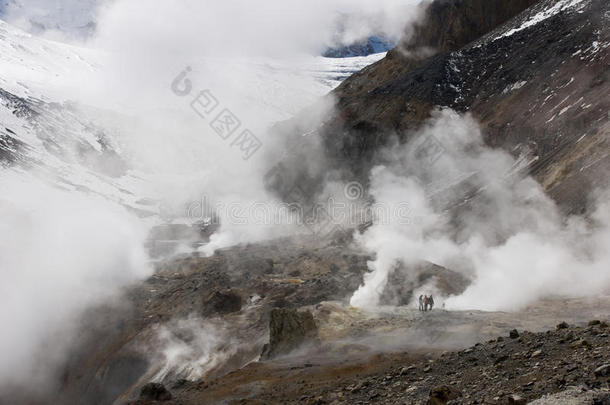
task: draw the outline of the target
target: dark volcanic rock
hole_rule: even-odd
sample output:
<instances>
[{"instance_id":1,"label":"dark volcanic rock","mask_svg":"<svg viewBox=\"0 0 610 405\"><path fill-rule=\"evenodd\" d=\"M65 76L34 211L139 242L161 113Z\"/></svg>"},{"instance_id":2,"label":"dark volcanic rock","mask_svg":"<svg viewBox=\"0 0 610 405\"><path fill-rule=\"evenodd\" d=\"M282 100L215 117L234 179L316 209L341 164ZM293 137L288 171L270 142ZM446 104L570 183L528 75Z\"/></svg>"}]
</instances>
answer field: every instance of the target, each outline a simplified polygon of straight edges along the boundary
<instances>
[{"instance_id":1,"label":"dark volcanic rock","mask_svg":"<svg viewBox=\"0 0 610 405\"><path fill-rule=\"evenodd\" d=\"M205 303L203 313L204 316L217 315L222 315L240 311L242 306L242 297L238 294L231 290L224 291L215 291Z\"/></svg>"},{"instance_id":2,"label":"dark volcanic rock","mask_svg":"<svg viewBox=\"0 0 610 405\"><path fill-rule=\"evenodd\" d=\"M172 399L171 393L167 390L163 384L157 383L148 383L141 388L140 395L140 399L156 401L168 401Z\"/></svg>"},{"instance_id":3,"label":"dark volcanic rock","mask_svg":"<svg viewBox=\"0 0 610 405\"><path fill-rule=\"evenodd\" d=\"M601 321L599 320L592 320L588 322L588 326L593 326L600 325L601 323Z\"/></svg>"},{"instance_id":4,"label":"dark volcanic rock","mask_svg":"<svg viewBox=\"0 0 610 405\"><path fill-rule=\"evenodd\" d=\"M458 392L450 387L446 386L441 386L433 388L430 392L430 396L425 405L443 405L447 404L450 400L455 399L459 397L459 392Z\"/></svg>"},{"instance_id":5,"label":"dark volcanic rock","mask_svg":"<svg viewBox=\"0 0 610 405\"><path fill-rule=\"evenodd\" d=\"M279 355L288 353L296 349L304 343L313 341L317 336L317 326L312 315L309 311L303 312L298 312L297 310L283 309L276 308L271 311L271 316L269 324L270 334L269 344L265 345L261 358L264 359L270 359Z\"/></svg>"},{"instance_id":6,"label":"dark volcanic rock","mask_svg":"<svg viewBox=\"0 0 610 405\"><path fill-rule=\"evenodd\" d=\"M524 398L518 395L510 395L508 398L508 404L511 405L523 405L527 404L527 400Z\"/></svg>"},{"instance_id":7,"label":"dark volcanic rock","mask_svg":"<svg viewBox=\"0 0 610 405\"><path fill-rule=\"evenodd\" d=\"M594 374L597 376L610 376L610 364L605 364L599 367L594 370Z\"/></svg>"}]
</instances>

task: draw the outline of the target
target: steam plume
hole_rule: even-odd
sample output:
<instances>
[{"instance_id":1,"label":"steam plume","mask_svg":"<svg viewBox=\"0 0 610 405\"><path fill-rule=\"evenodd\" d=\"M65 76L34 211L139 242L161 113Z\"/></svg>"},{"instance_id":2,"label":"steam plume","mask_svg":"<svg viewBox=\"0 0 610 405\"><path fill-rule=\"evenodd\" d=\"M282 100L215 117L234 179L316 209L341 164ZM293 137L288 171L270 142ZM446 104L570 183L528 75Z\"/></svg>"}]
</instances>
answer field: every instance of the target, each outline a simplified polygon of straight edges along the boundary
<instances>
[{"instance_id":1,"label":"steam plume","mask_svg":"<svg viewBox=\"0 0 610 405\"><path fill-rule=\"evenodd\" d=\"M409 145L386 150L387 165L376 167L371 173L371 193L377 201L389 204L409 203L414 220L411 224L377 223L358 238L361 244L376 255L364 284L351 298L352 306L373 307L379 304L379 296L398 261L410 266L425 260L464 273L474 281L461 296L446 298L447 308L473 308L487 310L512 310L522 308L538 299L556 294L575 296L600 293L610 286L610 275L602 270L610 264L607 249L609 230L607 194L600 193L595 214L589 219L578 217L563 218L554 202L544 192L539 184L529 176L520 176L520 164L506 152L486 147L477 124L470 115L462 116L447 109L437 112Z\"/></svg>"}]
</instances>

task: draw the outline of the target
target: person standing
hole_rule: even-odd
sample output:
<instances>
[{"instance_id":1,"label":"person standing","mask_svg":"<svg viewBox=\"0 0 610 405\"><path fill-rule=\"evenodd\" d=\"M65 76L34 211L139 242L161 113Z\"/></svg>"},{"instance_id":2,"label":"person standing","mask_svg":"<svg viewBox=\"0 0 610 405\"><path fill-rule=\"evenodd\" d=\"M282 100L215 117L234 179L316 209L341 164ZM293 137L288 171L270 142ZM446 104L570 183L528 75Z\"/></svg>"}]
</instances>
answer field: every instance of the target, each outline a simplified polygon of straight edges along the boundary
<instances>
[{"instance_id":1,"label":"person standing","mask_svg":"<svg viewBox=\"0 0 610 405\"><path fill-rule=\"evenodd\" d=\"M423 295L420 295L419 298L419 311L423 311L424 309L424 300Z\"/></svg>"}]
</instances>

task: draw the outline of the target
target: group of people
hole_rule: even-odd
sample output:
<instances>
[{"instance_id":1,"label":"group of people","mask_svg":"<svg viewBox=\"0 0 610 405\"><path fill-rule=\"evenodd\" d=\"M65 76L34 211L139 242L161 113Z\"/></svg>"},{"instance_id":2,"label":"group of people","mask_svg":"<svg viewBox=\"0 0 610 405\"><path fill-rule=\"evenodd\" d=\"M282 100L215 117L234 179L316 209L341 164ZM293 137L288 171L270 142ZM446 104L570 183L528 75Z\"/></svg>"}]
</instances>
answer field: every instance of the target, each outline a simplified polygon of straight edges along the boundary
<instances>
[{"instance_id":1,"label":"group of people","mask_svg":"<svg viewBox=\"0 0 610 405\"><path fill-rule=\"evenodd\" d=\"M419 298L419 310L421 311L425 311L432 310L434 305L434 300L431 294L430 296L427 295L420 295Z\"/></svg>"}]
</instances>

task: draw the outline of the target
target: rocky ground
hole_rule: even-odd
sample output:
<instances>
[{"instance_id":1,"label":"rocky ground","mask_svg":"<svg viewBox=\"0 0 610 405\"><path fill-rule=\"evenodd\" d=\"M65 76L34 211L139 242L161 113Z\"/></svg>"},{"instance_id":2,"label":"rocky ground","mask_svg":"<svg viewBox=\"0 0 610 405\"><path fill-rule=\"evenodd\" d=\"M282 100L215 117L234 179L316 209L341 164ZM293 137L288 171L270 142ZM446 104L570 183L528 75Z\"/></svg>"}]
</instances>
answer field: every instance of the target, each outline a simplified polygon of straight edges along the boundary
<instances>
[{"instance_id":1,"label":"rocky ground","mask_svg":"<svg viewBox=\"0 0 610 405\"><path fill-rule=\"evenodd\" d=\"M215 403L238 404L283 404L287 403L312 404L510 404L524 404L537 399L536 404L610 404L610 330L606 322L595 320L581 327L560 323L552 330L537 333L513 330L506 336L501 336L459 351L447 352L437 351L376 355L361 363L324 365L316 357L295 359L290 365L280 361L273 363L254 363L219 380L192 382L170 388L173 399L162 403L171 404L196 404ZM141 399L132 403L142 405L156 403Z\"/></svg>"},{"instance_id":2,"label":"rocky ground","mask_svg":"<svg viewBox=\"0 0 610 405\"><path fill-rule=\"evenodd\" d=\"M312 243L307 237L271 241L257 245L238 246L222 250L209 258L191 254L158 262L155 276L128 291L114 305L101 307L87 313L82 321L85 327L62 374L59 402L72 403L75 398L86 399L90 405L110 403L117 398L131 398L142 385L152 380L171 383L184 378L218 377L258 359L267 343L274 309L311 311L319 328L316 333L323 342L346 338L368 339L378 330L404 328L414 320L413 310L371 316L349 308L347 303L351 295L362 282L368 256L344 241L330 239L322 243ZM441 267L424 263L417 269L412 269L409 279L405 270L398 270L402 283L402 289L388 288L384 295L384 303L390 305L406 305L411 298L412 289L425 283L448 293L462 290L467 282L462 276ZM297 346L279 341L285 352ZM284 318L277 318L279 326L285 323ZM271 352L277 357L276 348L270 347Z\"/></svg>"},{"instance_id":3,"label":"rocky ground","mask_svg":"<svg viewBox=\"0 0 610 405\"><path fill-rule=\"evenodd\" d=\"M359 381L328 394L331 399L334 395L351 403L366 403L373 400L379 403L395 404L408 403L423 403L429 398L434 398L433 403L499 404L515 402L525 403L545 395L561 391L570 386L581 386L586 390L600 390L600 397L610 400L609 386L610 378L610 347L608 324L593 321L591 327L570 327L566 324L559 324L556 330L540 333L511 331L509 337L500 337L458 352L443 353L436 359L423 359L406 366L393 368L387 375L379 375Z\"/></svg>"},{"instance_id":4,"label":"rocky ground","mask_svg":"<svg viewBox=\"0 0 610 405\"><path fill-rule=\"evenodd\" d=\"M460 293L469 281L461 275L428 262L410 270L399 268L382 295L382 306L373 313L349 307L349 298L362 282L369 258L348 240L331 239L314 243L308 238L291 238L224 249L207 258L195 253L158 262L156 275L129 290L116 304L91 310L83 319L84 328L62 370L56 396L27 399L17 403L48 404L124 404L136 401L143 389L148 398L167 398L163 390L146 387L152 382L162 384L176 404L255 403L314 403L319 397L324 401L369 401L369 396L392 403L423 400L432 387L446 384L479 401L517 391L505 378L525 373L509 371L531 366L534 373L551 373L543 359L585 351L587 358L597 359L596 349L607 342L606 328L597 324L589 329L570 329L577 337L585 336L592 346L574 350L570 344L558 343L553 334L521 333L523 338L486 344L488 357L461 354L439 356L445 351L458 350L508 334L512 328L541 333L563 320L576 325L588 319L606 319L610 309L610 296L587 299L551 298L518 312L449 311L442 309L443 296ZM413 291L424 285L439 291L435 311L419 312L414 302ZM500 387L492 396L487 385L470 386L483 371ZM523 352L543 349L537 368ZM536 392L526 392L528 398L536 398L554 389L536 387ZM588 382L579 377L572 382L570 372L565 385ZM507 362L496 368L495 360L509 354ZM368 380L374 389L353 389ZM401 368L413 366L415 371L400 375ZM455 374L462 369L470 371L462 377ZM589 368L599 365L592 361Z\"/></svg>"}]
</instances>

